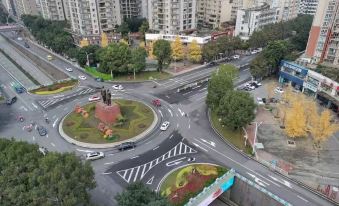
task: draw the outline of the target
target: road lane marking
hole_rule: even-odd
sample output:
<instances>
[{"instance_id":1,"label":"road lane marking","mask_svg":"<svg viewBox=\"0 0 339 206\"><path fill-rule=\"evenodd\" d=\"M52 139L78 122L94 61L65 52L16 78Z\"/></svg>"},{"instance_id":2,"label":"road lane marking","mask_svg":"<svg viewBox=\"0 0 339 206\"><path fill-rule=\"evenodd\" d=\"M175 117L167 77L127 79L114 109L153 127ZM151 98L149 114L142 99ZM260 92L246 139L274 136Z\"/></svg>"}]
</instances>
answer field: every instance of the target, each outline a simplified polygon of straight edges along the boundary
<instances>
[{"instance_id":1,"label":"road lane marking","mask_svg":"<svg viewBox=\"0 0 339 206\"><path fill-rule=\"evenodd\" d=\"M108 154L108 156L114 156L116 154Z\"/></svg>"},{"instance_id":2,"label":"road lane marking","mask_svg":"<svg viewBox=\"0 0 339 206\"><path fill-rule=\"evenodd\" d=\"M310 202L309 201L302 197L298 195L297 196L297 197L306 202Z\"/></svg>"},{"instance_id":3,"label":"road lane marking","mask_svg":"<svg viewBox=\"0 0 339 206\"><path fill-rule=\"evenodd\" d=\"M177 128L179 128L179 123L177 123Z\"/></svg>"},{"instance_id":4,"label":"road lane marking","mask_svg":"<svg viewBox=\"0 0 339 206\"><path fill-rule=\"evenodd\" d=\"M199 145L195 143L193 143L195 146L205 151L206 152L208 152L208 150Z\"/></svg>"},{"instance_id":5,"label":"road lane marking","mask_svg":"<svg viewBox=\"0 0 339 206\"><path fill-rule=\"evenodd\" d=\"M154 148L153 147L153 151L159 148L159 146L158 146Z\"/></svg>"},{"instance_id":6,"label":"road lane marking","mask_svg":"<svg viewBox=\"0 0 339 206\"><path fill-rule=\"evenodd\" d=\"M54 147L55 147L55 145L52 141L50 144Z\"/></svg>"},{"instance_id":7,"label":"road lane marking","mask_svg":"<svg viewBox=\"0 0 339 206\"><path fill-rule=\"evenodd\" d=\"M37 129L37 125L35 125L35 131Z\"/></svg>"},{"instance_id":8,"label":"road lane marking","mask_svg":"<svg viewBox=\"0 0 339 206\"><path fill-rule=\"evenodd\" d=\"M33 138L33 141L35 141L35 136L31 137Z\"/></svg>"},{"instance_id":9,"label":"road lane marking","mask_svg":"<svg viewBox=\"0 0 339 206\"><path fill-rule=\"evenodd\" d=\"M198 91L203 91L207 89L207 87L205 87L201 89Z\"/></svg>"},{"instance_id":10,"label":"road lane marking","mask_svg":"<svg viewBox=\"0 0 339 206\"><path fill-rule=\"evenodd\" d=\"M162 118L163 118L163 114L162 114L161 110L158 109L159 112Z\"/></svg>"},{"instance_id":11,"label":"road lane marking","mask_svg":"<svg viewBox=\"0 0 339 206\"><path fill-rule=\"evenodd\" d=\"M47 133L46 137L49 138L49 135Z\"/></svg>"},{"instance_id":12,"label":"road lane marking","mask_svg":"<svg viewBox=\"0 0 339 206\"><path fill-rule=\"evenodd\" d=\"M176 116L179 117L178 113L176 113Z\"/></svg>"},{"instance_id":13,"label":"road lane marking","mask_svg":"<svg viewBox=\"0 0 339 206\"><path fill-rule=\"evenodd\" d=\"M214 147L216 147L216 146L215 142L211 141L208 141L202 138L200 138L202 141Z\"/></svg>"},{"instance_id":14,"label":"road lane marking","mask_svg":"<svg viewBox=\"0 0 339 206\"><path fill-rule=\"evenodd\" d=\"M173 133L169 138L170 140L173 136Z\"/></svg>"},{"instance_id":15,"label":"road lane marking","mask_svg":"<svg viewBox=\"0 0 339 206\"><path fill-rule=\"evenodd\" d=\"M138 155L136 156L130 158L130 159L134 159L140 157Z\"/></svg>"},{"instance_id":16,"label":"road lane marking","mask_svg":"<svg viewBox=\"0 0 339 206\"><path fill-rule=\"evenodd\" d=\"M113 162L106 162L108 163L104 163L104 165L110 165L115 163Z\"/></svg>"},{"instance_id":17,"label":"road lane marking","mask_svg":"<svg viewBox=\"0 0 339 206\"><path fill-rule=\"evenodd\" d=\"M94 151L88 150L77 149L79 148L75 149L80 152L83 152L90 153Z\"/></svg>"},{"instance_id":18,"label":"road lane marking","mask_svg":"<svg viewBox=\"0 0 339 206\"><path fill-rule=\"evenodd\" d=\"M172 117L173 117L173 114L171 110L169 108L168 110L169 112Z\"/></svg>"},{"instance_id":19,"label":"road lane marking","mask_svg":"<svg viewBox=\"0 0 339 206\"><path fill-rule=\"evenodd\" d=\"M179 107L178 110L183 117L185 114L186 113L182 112L182 111Z\"/></svg>"},{"instance_id":20,"label":"road lane marking","mask_svg":"<svg viewBox=\"0 0 339 206\"><path fill-rule=\"evenodd\" d=\"M53 129L55 127L58 120L58 117L54 122L53 125Z\"/></svg>"},{"instance_id":21,"label":"road lane marking","mask_svg":"<svg viewBox=\"0 0 339 206\"><path fill-rule=\"evenodd\" d=\"M189 123L188 128L189 130L191 126L191 125Z\"/></svg>"},{"instance_id":22,"label":"road lane marking","mask_svg":"<svg viewBox=\"0 0 339 206\"><path fill-rule=\"evenodd\" d=\"M177 159L166 163L167 168L168 167L179 164L181 163L183 159L186 159L186 157L182 157L182 158Z\"/></svg>"},{"instance_id":23,"label":"road lane marking","mask_svg":"<svg viewBox=\"0 0 339 206\"><path fill-rule=\"evenodd\" d=\"M38 106L36 105L32 102L33 108L34 106L37 110L38 108Z\"/></svg>"},{"instance_id":24,"label":"road lane marking","mask_svg":"<svg viewBox=\"0 0 339 206\"><path fill-rule=\"evenodd\" d=\"M285 180L281 180L273 176L269 175L268 176L275 181L280 183L292 189L292 188L291 184L287 181Z\"/></svg>"},{"instance_id":25,"label":"road lane marking","mask_svg":"<svg viewBox=\"0 0 339 206\"><path fill-rule=\"evenodd\" d=\"M172 108L173 110L173 106L172 105L168 105Z\"/></svg>"},{"instance_id":26,"label":"road lane marking","mask_svg":"<svg viewBox=\"0 0 339 206\"><path fill-rule=\"evenodd\" d=\"M146 183L147 184L151 185L153 183L154 177L153 175Z\"/></svg>"},{"instance_id":27,"label":"road lane marking","mask_svg":"<svg viewBox=\"0 0 339 206\"><path fill-rule=\"evenodd\" d=\"M271 185L267 183L254 175L248 172L246 172L248 175L252 177L257 184L263 187L264 187Z\"/></svg>"},{"instance_id":28,"label":"road lane marking","mask_svg":"<svg viewBox=\"0 0 339 206\"><path fill-rule=\"evenodd\" d=\"M113 172L106 172L104 173L101 174L108 175L112 173Z\"/></svg>"},{"instance_id":29,"label":"road lane marking","mask_svg":"<svg viewBox=\"0 0 339 206\"><path fill-rule=\"evenodd\" d=\"M133 181L134 183L137 179L140 168L140 167L141 166L137 167L137 170L135 175L134 176L134 181Z\"/></svg>"}]
</instances>

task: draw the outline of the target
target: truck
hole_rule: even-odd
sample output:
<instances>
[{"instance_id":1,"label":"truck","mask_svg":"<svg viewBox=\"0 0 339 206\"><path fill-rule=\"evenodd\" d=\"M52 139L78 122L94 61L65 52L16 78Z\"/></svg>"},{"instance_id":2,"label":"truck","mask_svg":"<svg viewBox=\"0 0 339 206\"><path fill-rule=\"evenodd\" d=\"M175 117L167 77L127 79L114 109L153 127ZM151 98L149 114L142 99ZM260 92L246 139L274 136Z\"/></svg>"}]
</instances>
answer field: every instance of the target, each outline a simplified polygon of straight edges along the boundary
<instances>
[{"instance_id":1,"label":"truck","mask_svg":"<svg viewBox=\"0 0 339 206\"><path fill-rule=\"evenodd\" d=\"M22 85L18 84L19 83L12 82L11 84L13 89L19 94L24 92L25 90Z\"/></svg>"}]
</instances>

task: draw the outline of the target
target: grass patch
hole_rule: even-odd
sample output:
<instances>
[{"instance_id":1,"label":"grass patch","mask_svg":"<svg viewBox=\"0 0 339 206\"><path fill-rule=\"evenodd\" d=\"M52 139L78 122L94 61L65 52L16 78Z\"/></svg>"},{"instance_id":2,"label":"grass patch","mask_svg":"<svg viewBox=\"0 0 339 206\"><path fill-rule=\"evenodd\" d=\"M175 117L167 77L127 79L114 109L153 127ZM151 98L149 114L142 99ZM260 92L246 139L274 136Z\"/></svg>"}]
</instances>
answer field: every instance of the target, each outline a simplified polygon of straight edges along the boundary
<instances>
[{"instance_id":1,"label":"grass patch","mask_svg":"<svg viewBox=\"0 0 339 206\"><path fill-rule=\"evenodd\" d=\"M98 71L94 68L90 67L86 67L85 70L94 77L97 78L101 78L105 80L105 81L110 80L116 81L141 81L155 79L159 80L164 79L170 78L172 75L166 72L148 71L144 71L136 74L136 79L134 80L134 78L133 74L120 75L120 76L115 75L113 76L114 78L112 80L111 74L108 74L102 73Z\"/></svg>"},{"instance_id":2,"label":"grass patch","mask_svg":"<svg viewBox=\"0 0 339 206\"><path fill-rule=\"evenodd\" d=\"M212 165L202 164L195 164L176 170L168 175L162 184L160 189L160 193L164 196L166 196L173 205L183 205L188 202L190 198L194 197L202 191L204 187L207 187L213 183L215 179L225 174L228 170L225 168Z\"/></svg>"},{"instance_id":3,"label":"grass patch","mask_svg":"<svg viewBox=\"0 0 339 206\"><path fill-rule=\"evenodd\" d=\"M211 119L212 123L215 128L223 137L224 138L239 149L245 152L250 155L252 155L252 148L251 148L248 143L246 147L244 144L244 133L242 129L240 130L233 130L226 127L222 127L222 126L216 113L217 112L211 112Z\"/></svg>"},{"instance_id":4,"label":"grass patch","mask_svg":"<svg viewBox=\"0 0 339 206\"><path fill-rule=\"evenodd\" d=\"M119 100L121 99L112 101L120 105L121 114L125 120L122 125L115 125L109 127L113 130L113 138L109 139L105 139L103 133L97 129L98 124L99 126L100 121L94 117L95 111L95 103L90 103L83 107L89 114L89 118L85 119L79 114L73 112L67 116L63 123L63 128L65 133L72 138L79 141L89 143L94 143L98 144L116 142L125 140L134 137L139 134L145 131L152 123L154 119L154 115L151 109L147 106L139 102L128 100Z\"/></svg>"},{"instance_id":5,"label":"grass patch","mask_svg":"<svg viewBox=\"0 0 339 206\"><path fill-rule=\"evenodd\" d=\"M10 61L26 76L36 85L41 85L32 75L25 70L15 61L6 53L1 49L0 48L0 52Z\"/></svg>"},{"instance_id":6,"label":"grass patch","mask_svg":"<svg viewBox=\"0 0 339 206\"><path fill-rule=\"evenodd\" d=\"M30 91L31 93L41 95L46 95L60 93L69 90L73 89L77 84L78 82L78 80L72 79L73 80L69 80L60 82L50 85L41 87Z\"/></svg>"}]
</instances>

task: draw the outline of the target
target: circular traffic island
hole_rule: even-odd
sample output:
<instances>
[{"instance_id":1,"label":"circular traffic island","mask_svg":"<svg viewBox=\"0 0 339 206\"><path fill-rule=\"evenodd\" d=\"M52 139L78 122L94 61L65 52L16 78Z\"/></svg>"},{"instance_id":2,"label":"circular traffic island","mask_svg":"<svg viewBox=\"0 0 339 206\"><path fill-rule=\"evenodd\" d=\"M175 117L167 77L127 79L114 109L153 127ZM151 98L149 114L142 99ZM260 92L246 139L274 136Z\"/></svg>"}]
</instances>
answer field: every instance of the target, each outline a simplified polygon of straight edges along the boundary
<instances>
[{"instance_id":1,"label":"circular traffic island","mask_svg":"<svg viewBox=\"0 0 339 206\"><path fill-rule=\"evenodd\" d=\"M228 170L225 168L219 166L208 164L192 164L178 169L173 171L166 176L163 180L161 184L160 191L161 195L166 196L170 202L174 205L184 205L188 202L190 198L194 197L200 193L204 188L210 185L219 177L225 174Z\"/></svg>"},{"instance_id":2,"label":"circular traffic island","mask_svg":"<svg viewBox=\"0 0 339 206\"><path fill-rule=\"evenodd\" d=\"M139 138L144 133L153 129L156 124L157 118L154 111L148 106L138 101L119 99L108 103L108 104L102 102L90 103L81 107L77 105L72 112L65 117L61 123L61 129L69 142L85 147L98 148L103 148L113 146L127 140L135 140L135 138Z\"/></svg>"}]
</instances>

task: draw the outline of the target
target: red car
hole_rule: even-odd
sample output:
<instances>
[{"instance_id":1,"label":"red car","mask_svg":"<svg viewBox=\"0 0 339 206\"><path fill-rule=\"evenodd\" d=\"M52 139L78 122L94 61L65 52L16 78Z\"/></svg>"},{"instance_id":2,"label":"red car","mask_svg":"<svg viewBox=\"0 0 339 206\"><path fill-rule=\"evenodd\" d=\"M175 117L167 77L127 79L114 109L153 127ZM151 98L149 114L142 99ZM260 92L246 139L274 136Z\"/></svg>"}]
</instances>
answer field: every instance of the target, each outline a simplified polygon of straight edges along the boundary
<instances>
[{"instance_id":1,"label":"red car","mask_svg":"<svg viewBox=\"0 0 339 206\"><path fill-rule=\"evenodd\" d=\"M152 103L153 105L158 107L161 106L161 103L159 99L156 99L152 101Z\"/></svg>"}]
</instances>

